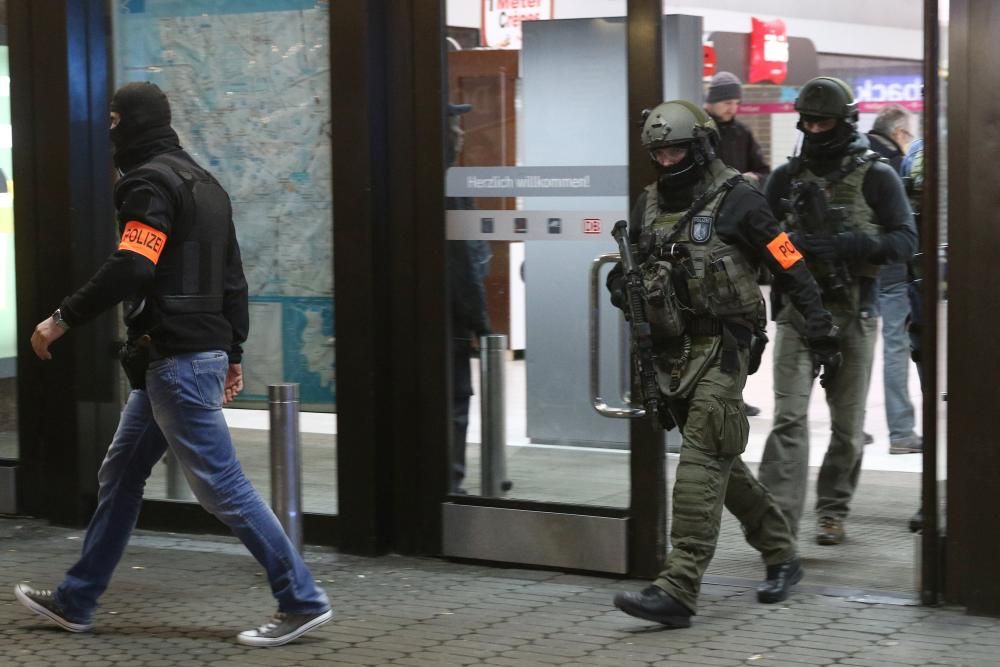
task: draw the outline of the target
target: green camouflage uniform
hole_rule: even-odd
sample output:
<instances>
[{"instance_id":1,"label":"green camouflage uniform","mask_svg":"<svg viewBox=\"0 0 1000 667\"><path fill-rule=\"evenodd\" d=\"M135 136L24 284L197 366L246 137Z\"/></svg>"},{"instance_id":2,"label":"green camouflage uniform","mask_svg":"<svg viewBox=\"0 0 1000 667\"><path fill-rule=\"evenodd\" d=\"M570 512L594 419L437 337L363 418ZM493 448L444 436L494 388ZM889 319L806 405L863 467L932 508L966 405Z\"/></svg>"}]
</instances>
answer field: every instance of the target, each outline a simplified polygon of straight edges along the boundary
<instances>
[{"instance_id":1,"label":"green camouflage uniform","mask_svg":"<svg viewBox=\"0 0 1000 667\"><path fill-rule=\"evenodd\" d=\"M673 511L670 536L673 549L669 552L666 566L654 583L694 612L696 608L701 579L713 556L717 543L723 505L741 521L748 542L761 553L767 566L781 563L796 557L796 546L786 521L768 491L754 478L740 457L747 444L749 427L741 397L748 374L750 351L744 340L732 349L732 367L723 372L724 334L707 329L684 337L663 329L661 315L649 304L646 312L653 326L657 349L657 380L669 410L682 430L683 442L673 492ZM688 248L695 275L687 279L688 301L694 312L687 311L684 319L710 323L712 319L730 322L750 331L763 328L763 299L756 281L756 268L747 261L741 248L724 242L713 229L719 225L718 212L729 189L721 186L738 173L716 160L709 165L705 191L720 191L693 216L689 212L663 213L659 210L655 183L647 189L642 232L667 237L685 214L691 221L670 240ZM655 292L665 284L656 280L656 265L645 263L646 290ZM684 362L680 368L674 368L678 358ZM712 271L723 266L728 270Z\"/></svg>"}]
</instances>

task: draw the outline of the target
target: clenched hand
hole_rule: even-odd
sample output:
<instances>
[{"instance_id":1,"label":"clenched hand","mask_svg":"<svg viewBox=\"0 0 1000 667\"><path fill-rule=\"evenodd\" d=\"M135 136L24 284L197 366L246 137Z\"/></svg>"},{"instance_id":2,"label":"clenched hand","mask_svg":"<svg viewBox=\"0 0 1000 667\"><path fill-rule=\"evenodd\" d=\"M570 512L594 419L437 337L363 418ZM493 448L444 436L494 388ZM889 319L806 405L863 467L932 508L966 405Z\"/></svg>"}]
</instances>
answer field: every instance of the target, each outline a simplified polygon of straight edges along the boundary
<instances>
[{"instance_id":1,"label":"clenched hand","mask_svg":"<svg viewBox=\"0 0 1000 667\"><path fill-rule=\"evenodd\" d=\"M224 387L224 405L229 404L243 389L243 380L241 364L235 364L231 363L228 369Z\"/></svg>"}]
</instances>

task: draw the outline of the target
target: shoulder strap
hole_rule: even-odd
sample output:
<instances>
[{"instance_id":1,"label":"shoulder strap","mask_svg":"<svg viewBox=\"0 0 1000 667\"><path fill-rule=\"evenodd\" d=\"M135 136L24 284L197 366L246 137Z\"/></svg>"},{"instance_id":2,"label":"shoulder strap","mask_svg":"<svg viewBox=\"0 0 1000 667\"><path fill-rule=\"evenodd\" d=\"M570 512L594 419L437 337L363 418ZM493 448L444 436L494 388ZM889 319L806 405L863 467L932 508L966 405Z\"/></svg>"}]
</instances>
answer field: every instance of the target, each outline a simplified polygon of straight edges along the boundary
<instances>
[{"instance_id":1,"label":"shoulder strap","mask_svg":"<svg viewBox=\"0 0 1000 667\"><path fill-rule=\"evenodd\" d=\"M827 186L831 186L845 179L857 169L865 165L870 162L876 162L882 159L880 155L873 151L869 150L864 153L859 153L853 156L852 158L841 165L836 173L826 180Z\"/></svg>"},{"instance_id":2,"label":"shoulder strap","mask_svg":"<svg viewBox=\"0 0 1000 667\"><path fill-rule=\"evenodd\" d=\"M727 194L739 183L745 181L742 175L736 174L721 184L714 188L705 192L696 200L693 203L684 215L673 228L668 236L664 239L663 243L672 243L689 224L697 212L701 211L704 206L713 199L721 192Z\"/></svg>"}]
</instances>

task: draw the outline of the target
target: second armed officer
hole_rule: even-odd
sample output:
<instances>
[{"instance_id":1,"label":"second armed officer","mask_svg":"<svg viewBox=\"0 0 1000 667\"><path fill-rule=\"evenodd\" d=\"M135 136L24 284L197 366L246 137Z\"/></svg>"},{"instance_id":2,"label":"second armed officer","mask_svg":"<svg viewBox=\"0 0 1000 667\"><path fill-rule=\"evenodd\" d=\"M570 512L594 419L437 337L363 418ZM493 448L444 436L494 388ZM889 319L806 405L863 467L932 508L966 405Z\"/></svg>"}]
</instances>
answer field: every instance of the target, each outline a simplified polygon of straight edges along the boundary
<instances>
[{"instance_id":1,"label":"second armed officer","mask_svg":"<svg viewBox=\"0 0 1000 667\"><path fill-rule=\"evenodd\" d=\"M907 261L916 250L916 232L902 182L894 169L869 148L868 139L858 131L859 111L850 86L840 79L822 76L812 79L801 88L795 104L803 137L801 154L775 169L764 192L773 210L782 214L788 231L822 289L824 305L833 313L843 365L835 381L824 384L830 415L830 440L816 481L816 542L822 545L838 545L846 539L845 523L860 476L864 446L863 427L877 332L877 280L881 265ZM776 499L797 536L803 512L809 473L809 403L813 384L812 369L799 314L787 306L783 287L777 284L772 292L776 330L774 361L775 416L758 471L761 479Z\"/></svg>"},{"instance_id":2,"label":"second armed officer","mask_svg":"<svg viewBox=\"0 0 1000 667\"><path fill-rule=\"evenodd\" d=\"M663 427L680 426L683 441L673 494L672 547L664 569L653 584L640 592L618 593L614 604L625 613L673 627L688 627L696 609L701 579L716 549L723 504L740 520L748 542L763 555L768 579L757 588L759 601L771 603L786 599L790 587L802 577L795 540L777 504L740 459L750 435L742 395L747 376L756 370L766 339L764 301L755 277L763 261L805 320L807 337L819 367L832 376L839 361L832 318L821 302L820 291L797 249L782 231L763 195L715 156L719 135L715 122L701 109L687 101L666 101L645 116L641 139L658 171L657 181L646 188L631 210L629 234L642 275L642 300L651 329ZM607 284L615 306L626 304L626 277L620 264L610 272Z\"/></svg>"}]
</instances>

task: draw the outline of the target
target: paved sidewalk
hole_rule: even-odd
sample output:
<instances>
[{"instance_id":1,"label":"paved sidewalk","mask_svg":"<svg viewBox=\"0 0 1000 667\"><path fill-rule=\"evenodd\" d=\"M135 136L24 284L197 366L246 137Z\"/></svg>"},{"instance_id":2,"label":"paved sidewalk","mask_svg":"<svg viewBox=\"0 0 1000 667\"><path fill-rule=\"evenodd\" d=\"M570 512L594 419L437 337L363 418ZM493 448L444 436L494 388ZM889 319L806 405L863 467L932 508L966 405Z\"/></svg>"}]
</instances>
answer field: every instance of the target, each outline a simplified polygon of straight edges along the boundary
<instances>
[{"instance_id":1,"label":"paved sidewalk","mask_svg":"<svg viewBox=\"0 0 1000 667\"><path fill-rule=\"evenodd\" d=\"M703 590L703 603L692 629L667 631L621 614L610 606L612 594L621 588L639 588L644 583L543 571L492 568L433 559L399 557L365 558L341 555L330 549L307 548L307 561L330 593L337 614L332 622L289 646L270 649L245 648L235 642L236 632L261 624L272 612L272 600L259 567L234 539L138 531L98 612L96 633L73 636L24 610L13 598L12 587L22 580L45 588L56 583L79 550L82 531L51 527L39 520L0 518L0 666L58 667L85 665L126 665L130 667L269 666L407 665L417 667L483 664L523 667L561 665L716 665L850 665L880 667L907 665L965 665L976 667L1000 664L1000 620L966 616L960 609L934 609L898 604L868 604L813 593L807 583L785 605L759 605L744 585L709 584Z\"/></svg>"}]
</instances>

